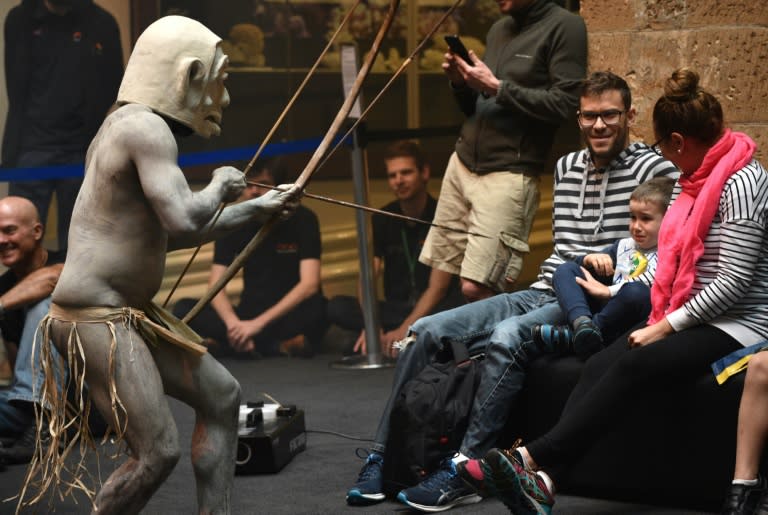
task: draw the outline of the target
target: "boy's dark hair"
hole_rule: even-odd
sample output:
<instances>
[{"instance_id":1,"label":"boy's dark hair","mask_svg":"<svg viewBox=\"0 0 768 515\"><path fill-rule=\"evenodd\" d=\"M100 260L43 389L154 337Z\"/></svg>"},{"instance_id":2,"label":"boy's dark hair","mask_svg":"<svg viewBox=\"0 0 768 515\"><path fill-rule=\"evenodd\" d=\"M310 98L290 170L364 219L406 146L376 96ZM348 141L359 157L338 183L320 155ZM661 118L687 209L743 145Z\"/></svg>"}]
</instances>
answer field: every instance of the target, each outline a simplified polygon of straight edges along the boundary
<instances>
[{"instance_id":1,"label":"boy's dark hair","mask_svg":"<svg viewBox=\"0 0 768 515\"><path fill-rule=\"evenodd\" d=\"M595 71L588 77L582 81L581 90L581 97L590 96L597 96L609 91L616 90L620 92L625 109L629 109L632 104L632 100L630 88L625 80L619 76L609 71Z\"/></svg>"},{"instance_id":2,"label":"boy's dark hair","mask_svg":"<svg viewBox=\"0 0 768 515\"><path fill-rule=\"evenodd\" d=\"M676 181L668 177L655 177L636 187L630 196L630 200L649 202L654 203L661 207L664 213L669 205L674 185Z\"/></svg>"},{"instance_id":3,"label":"boy's dark hair","mask_svg":"<svg viewBox=\"0 0 768 515\"><path fill-rule=\"evenodd\" d=\"M388 160L400 157L409 157L413 159L418 169L420 170L424 168L425 162L423 154L420 146L415 140L398 140L388 146L385 152L384 160Z\"/></svg>"},{"instance_id":4,"label":"boy's dark hair","mask_svg":"<svg viewBox=\"0 0 768 515\"><path fill-rule=\"evenodd\" d=\"M270 175L275 185L279 185L284 183L286 174L285 169L282 163L282 159L279 157L269 157L265 158L261 157L255 162L252 168L253 175L265 172Z\"/></svg>"}]
</instances>

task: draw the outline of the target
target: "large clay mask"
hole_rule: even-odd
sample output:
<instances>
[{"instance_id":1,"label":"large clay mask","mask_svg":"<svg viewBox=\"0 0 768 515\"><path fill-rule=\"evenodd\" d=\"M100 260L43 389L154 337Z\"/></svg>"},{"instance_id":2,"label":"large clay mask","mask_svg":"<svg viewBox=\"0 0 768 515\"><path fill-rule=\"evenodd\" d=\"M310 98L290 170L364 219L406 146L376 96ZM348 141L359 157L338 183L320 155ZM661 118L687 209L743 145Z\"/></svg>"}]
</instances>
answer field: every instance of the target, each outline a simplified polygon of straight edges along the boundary
<instances>
[{"instance_id":1,"label":"large clay mask","mask_svg":"<svg viewBox=\"0 0 768 515\"><path fill-rule=\"evenodd\" d=\"M179 16L167 16L156 21L145 30L137 41L126 68L118 95L118 103L140 103L191 128L198 134L206 138L220 133L222 111L229 103L229 96L224 84L228 61L220 46L221 39L197 21Z\"/></svg>"}]
</instances>

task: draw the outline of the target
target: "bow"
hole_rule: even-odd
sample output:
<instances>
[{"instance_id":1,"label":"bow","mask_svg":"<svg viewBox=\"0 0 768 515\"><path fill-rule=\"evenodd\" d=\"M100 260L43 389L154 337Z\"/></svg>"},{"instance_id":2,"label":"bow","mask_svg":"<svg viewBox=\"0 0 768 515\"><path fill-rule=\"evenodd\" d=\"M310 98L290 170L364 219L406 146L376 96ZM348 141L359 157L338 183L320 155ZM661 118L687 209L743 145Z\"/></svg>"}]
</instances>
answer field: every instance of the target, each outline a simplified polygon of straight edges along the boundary
<instances>
[{"instance_id":1,"label":"bow","mask_svg":"<svg viewBox=\"0 0 768 515\"><path fill-rule=\"evenodd\" d=\"M294 183L302 191L318 167L319 163L350 112L377 55L385 36L393 22L400 0L390 0L389 9L364 62L344 102L323 139L318 146L307 165ZM266 237L279 219L279 214L274 214L261 228L225 271L219 279L193 307L182 320L187 323L191 320L211 301L242 267L250 255L261 243Z\"/></svg>"},{"instance_id":2,"label":"bow","mask_svg":"<svg viewBox=\"0 0 768 515\"><path fill-rule=\"evenodd\" d=\"M286 105L266 136L249 162L243 172L246 177L280 125L300 94L303 90L329 50L343 27L345 27L361 0L355 0L355 2L349 10L335 31L307 74ZM163 308L167 305L197 256L203 244L202 241L195 249L167 296L163 304ZM212 220L206 234L210 234L227 204L228 203L222 203ZM203 241L208 240L207 236Z\"/></svg>"}]
</instances>

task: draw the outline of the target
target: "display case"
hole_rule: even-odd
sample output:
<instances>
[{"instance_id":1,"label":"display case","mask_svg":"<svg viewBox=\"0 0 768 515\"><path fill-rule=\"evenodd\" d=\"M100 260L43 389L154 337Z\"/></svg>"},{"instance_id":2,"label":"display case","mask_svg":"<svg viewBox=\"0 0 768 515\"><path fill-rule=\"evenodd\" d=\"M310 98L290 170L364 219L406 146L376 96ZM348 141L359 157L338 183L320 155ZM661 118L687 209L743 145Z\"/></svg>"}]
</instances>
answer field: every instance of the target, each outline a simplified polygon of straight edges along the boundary
<instances>
[{"instance_id":1,"label":"display case","mask_svg":"<svg viewBox=\"0 0 768 515\"><path fill-rule=\"evenodd\" d=\"M222 136L203 143L198 140L181 144L181 152L259 145L352 5L352 1L298 0L134 0L134 19L151 21L152 15L180 14L198 19L222 37L231 63L228 84L233 105L225 112ZM389 88L366 117L366 126L372 132L393 131L409 128L436 129L444 135L422 138L421 142L434 171L442 170L450 154L463 117L455 103L441 67L442 57L447 48L442 35L459 34L466 46L483 56L485 32L499 16L496 0L476 0L462 3L437 31L408 68ZM293 141L322 137L343 101L338 44L355 44L362 58L372 42L388 6L384 0L370 0L358 6L304 91L275 134L272 141ZM376 96L405 58L425 37L453 2L449 0L403 0L362 92L363 107ZM319 177L348 177L349 160L333 158L319 173ZM373 163L387 142L371 141L368 148ZM568 0L567 7L578 9L577 0Z\"/></svg>"}]
</instances>

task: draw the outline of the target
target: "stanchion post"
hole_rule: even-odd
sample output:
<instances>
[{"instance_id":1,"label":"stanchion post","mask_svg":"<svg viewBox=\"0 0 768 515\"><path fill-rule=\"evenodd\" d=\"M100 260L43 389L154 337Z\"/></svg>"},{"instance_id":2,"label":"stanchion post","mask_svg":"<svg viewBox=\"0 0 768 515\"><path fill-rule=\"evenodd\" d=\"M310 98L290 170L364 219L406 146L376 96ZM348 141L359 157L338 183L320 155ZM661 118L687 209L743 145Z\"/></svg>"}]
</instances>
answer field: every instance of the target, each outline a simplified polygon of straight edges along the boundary
<instances>
[{"instance_id":1,"label":"stanchion post","mask_svg":"<svg viewBox=\"0 0 768 515\"><path fill-rule=\"evenodd\" d=\"M369 215L359 209L356 213L357 241L358 244L362 310L363 312L367 351L366 355L347 357L330 364L334 368L356 369L367 368L380 368L392 366L392 361L382 355L381 348L376 283L373 267L373 256L370 233ZM360 123L352 134L352 148L351 155L353 176L354 198L356 203L368 206L368 181L366 151L365 123ZM345 94L349 91L348 78L356 76L357 71L356 47L344 45L342 49L342 74ZM360 115L360 97L350 114L352 120Z\"/></svg>"}]
</instances>

